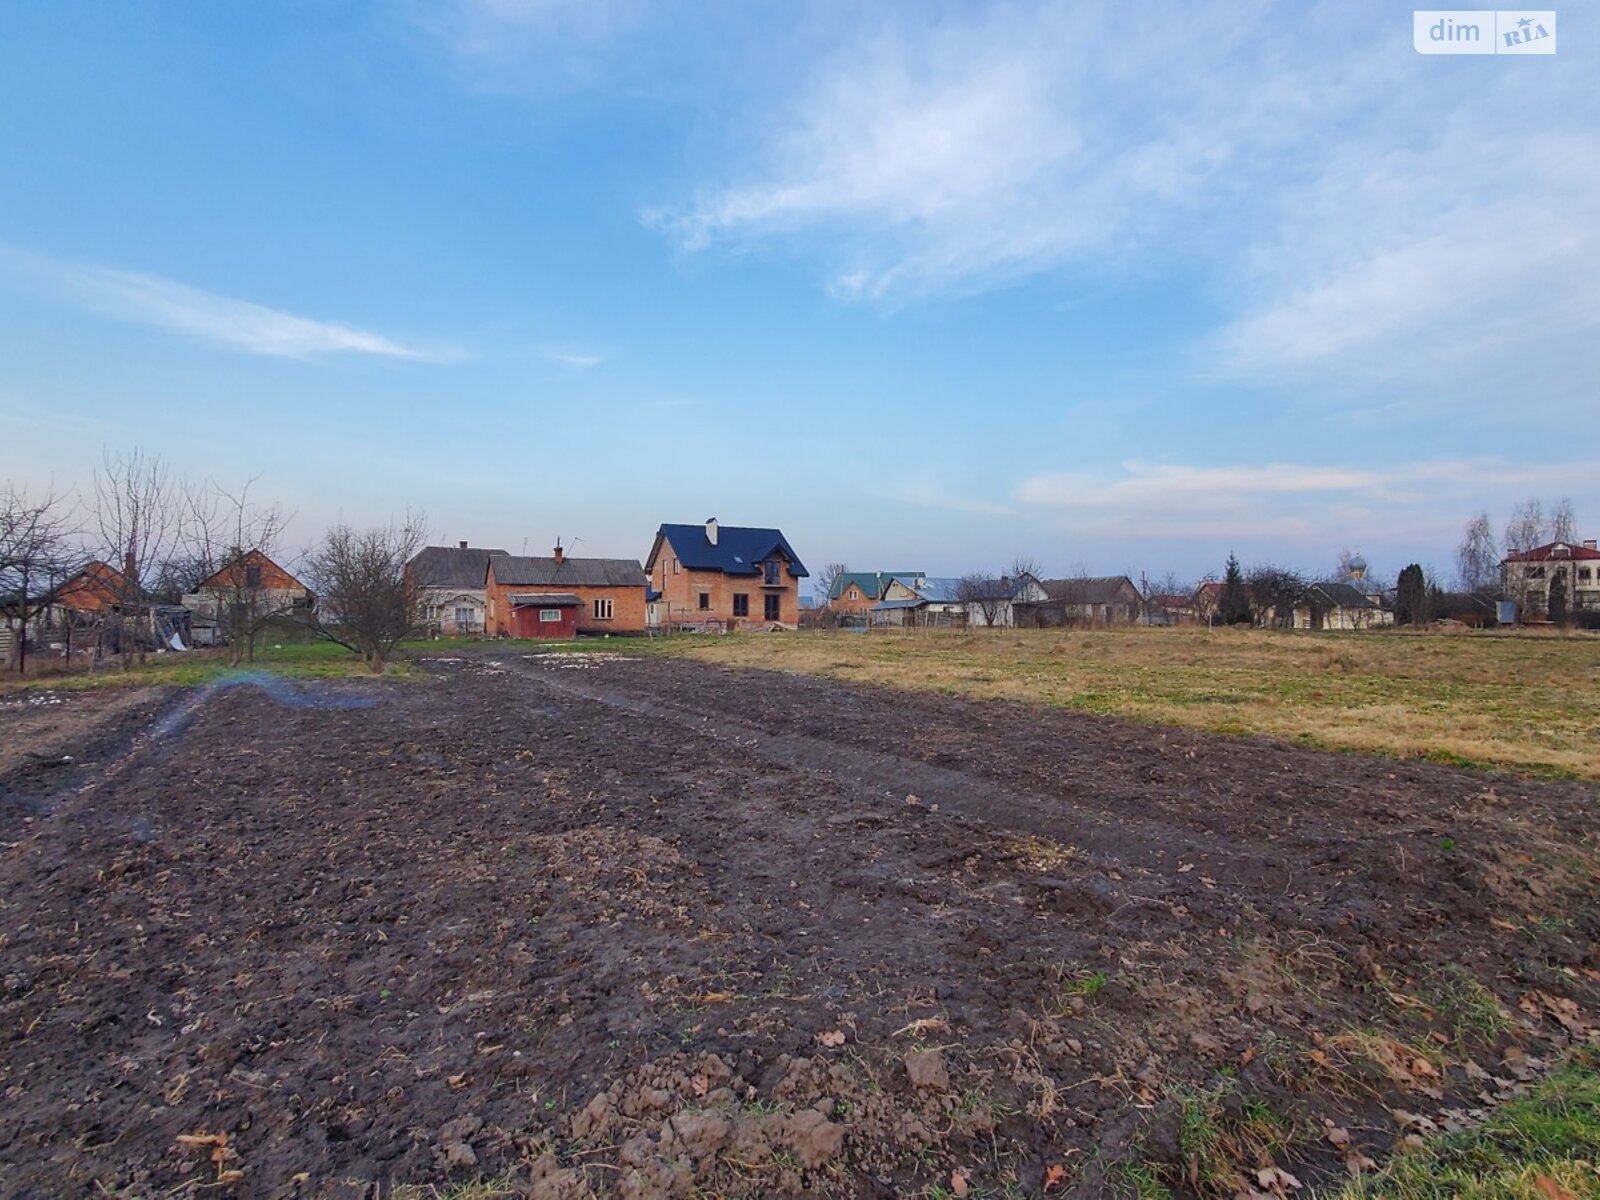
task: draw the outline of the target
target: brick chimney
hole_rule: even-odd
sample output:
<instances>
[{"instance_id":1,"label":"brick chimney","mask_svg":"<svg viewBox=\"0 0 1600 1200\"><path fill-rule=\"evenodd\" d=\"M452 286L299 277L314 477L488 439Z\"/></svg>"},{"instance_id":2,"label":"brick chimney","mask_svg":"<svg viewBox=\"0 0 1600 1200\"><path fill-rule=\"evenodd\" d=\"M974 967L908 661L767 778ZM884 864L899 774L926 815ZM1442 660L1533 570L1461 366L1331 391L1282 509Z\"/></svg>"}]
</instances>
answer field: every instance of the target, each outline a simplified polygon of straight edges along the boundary
<instances>
[{"instance_id":1,"label":"brick chimney","mask_svg":"<svg viewBox=\"0 0 1600 1200\"><path fill-rule=\"evenodd\" d=\"M564 562L565 556L563 548L558 540L553 552L553 556L555 563L559 565Z\"/></svg>"},{"instance_id":2,"label":"brick chimney","mask_svg":"<svg viewBox=\"0 0 1600 1200\"><path fill-rule=\"evenodd\" d=\"M468 542L465 540L461 540L459 543L459 548L464 550L468 548Z\"/></svg>"},{"instance_id":3,"label":"brick chimney","mask_svg":"<svg viewBox=\"0 0 1600 1200\"><path fill-rule=\"evenodd\" d=\"M718 521L715 517L706 519L705 527L707 540L712 546L716 546L718 542Z\"/></svg>"},{"instance_id":4,"label":"brick chimney","mask_svg":"<svg viewBox=\"0 0 1600 1200\"><path fill-rule=\"evenodd\" d=\"M1587 539L1582 542L1584 548L1592 551L1597 549L1597 544L1596 539Z\"/></svg>"}]
</instances>

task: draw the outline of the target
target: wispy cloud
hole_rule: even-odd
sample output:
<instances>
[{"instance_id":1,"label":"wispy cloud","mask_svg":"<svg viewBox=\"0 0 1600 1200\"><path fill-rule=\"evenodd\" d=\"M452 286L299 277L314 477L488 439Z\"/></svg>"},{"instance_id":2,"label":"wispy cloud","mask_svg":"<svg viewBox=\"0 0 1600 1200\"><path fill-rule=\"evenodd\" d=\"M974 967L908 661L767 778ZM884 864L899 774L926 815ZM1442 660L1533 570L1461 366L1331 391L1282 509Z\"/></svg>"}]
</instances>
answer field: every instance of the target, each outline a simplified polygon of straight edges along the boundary
<instances>
[{"instance_id":1,"label":"wispy cloud","mask_svg":"<svg viewBox=\"0 0 1600 1200\"><path fill-rule=\"evenodd\" d=\"M539 356L548 361L563 366L574 368L591 368L602 364L605 360L604 355L593 351L551 346L538 349Z\"/></svg>"},{"instance_id":2,"label":"wispy cloud","mask_svg":"<svg viewBox=\"0 0 1600 1200\"><path fill-rule=\"evenodd\" d=\"M311 359L334 354L358 354L422 362L443 361L460 356L453 352L426 350L338 322L309 318L149 274L67 263L26 252L8 250L0 255L0 265L7 264L54 286L86 308L120 319L166 329L247 353L284 358Z\"/></svg>"},{"instance_id":3,"label":"wispy cloud","mask_svg":"<svg viewBox=\"0 0 1600 1200\"><path fill-rule=\"evenodd\" d=\"M892 490L886 490L879 493L883 500L913 507L988 516L1015 516L1019 510L1009 504L979 496L968 495L927 478L901 480Z\"/></svg>"}]
</instances>

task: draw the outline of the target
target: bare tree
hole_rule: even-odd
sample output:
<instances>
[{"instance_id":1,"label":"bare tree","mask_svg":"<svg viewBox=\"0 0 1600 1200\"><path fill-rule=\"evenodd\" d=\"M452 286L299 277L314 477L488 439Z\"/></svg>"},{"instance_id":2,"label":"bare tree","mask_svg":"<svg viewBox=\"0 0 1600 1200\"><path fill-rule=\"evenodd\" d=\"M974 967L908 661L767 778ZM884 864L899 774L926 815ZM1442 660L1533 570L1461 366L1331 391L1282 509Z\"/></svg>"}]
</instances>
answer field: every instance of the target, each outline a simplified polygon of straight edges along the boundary
<instances>
[{"instance_id":1,"label":"bare tree","mask_svg":"<svg viewBox=\"0 0 1600 1200\"><path fill-rule=\"evenodd\" d=\"M1472 592L1494 587L1498 580L1500 555L1487 512L1483 512L1472 518L1465 527L1463 538L1456 552L1457 581L1462 590Z\"/></svg>"},{"instance_id":2,"label":"bare tree","mask_svg":"<svg viewBox=\"0 0 1600 1200\"><path fill-rule=\"evenodd\" d=\"M1219 589L1210 586L1218 582L1214 573L1207 573L1196 582L1191 597L1191 603L1198 621L1210 626L1218 614L1219 602Z\"/></svg>"},{"instance_id":3,"label":"bare tree","mask_svg":"<svg viewBox=\"0 0 1600 1200\"><path fill-rule=\"evenodd\" d=\"M31 623L54 602L56 590L70 570L73 536L72 515L67 499L50 489L37 499L8 485L0 493L0 615L15 632L13 655L16 672L24 674Z\"/></svg>"},{"instance_id":4,"label":"bare tree","mask_svg":"<svg viewBox=\"0 0 1600 1200\"><path fill-rule=\"evenodd\" d=\"M403 524L357 530L343 522L333 527L307 559L308 574L319 595L319 610L311 624L317 635L357 653L374 673L382 673L396 646L420 626L420 613L416 591L404 567L424 543L426 534L423 514L409 512Z\"/></svg>"},{"instance_id":5,"label":"bare tree","mask_svg":"<svg viewBox=\"0 0 1600 1200\"><path fill-rule=\"evenodd\" d=\"M137 448L124 455L105 451L102 469L95 477L95 519L105 560L118 571L117 604L113 627L124 668L131 666L135 653L143 660L149 613L146 579L169 556L181 534L180 488L161 459Z\"/></svg>"},{"instance_id":6,"label":"bare tree","mask_svg":"<svg viewBox=\"0 0 1600 1200\"><path fill-rule=\"evenodd\" d=\"M1042 569L1036 558L1026 554L1019 554L1014 557L1008 570L1008 577L1014 582L1020 582L1026 579L1037 579L1041 577Z\"/></svg>"},{"instance_id":7,"label":"bare tree","mask_svg":"<svg viewBox=\"0 0 1600 1200\"><path fill-rule=\"evenodd\" d=\"M817 590L817 600L820 607L826 607L831 599L834 586L849 570L848 565L843 563L829 563L818 572L814 585Z\"/></svg>"},{"instance_id":8,"label":"bare tree","mask_svg":"<svg viewBox=\"0 0 1600 1200\"><path fill-rule=\"evenodd\" d=\"M1541 502L1536 498L1532 498L1515 509L1505 529L1504 546L1506 553L1529 550L1545 543L1547 539L1548 523L1544 517Z\"/></svg>"},{"instance_id":9,"label":"bare tree","mask_svg":"<svg viewBox=\"0 0 1600 1200\"><path fill-rule=\"evenodd\" d=\"M231 662L254 661L257 640L263 628L286 608L279 593L265 586L259 562L252 562L252 553L270 558L275 554L287 520L277 504L256 504L249 497L256 480L252 478L234 493L213 481L185 491L190 525L188 571L200 573L192 588L204 586L208 599L214 602L216 620L229 645Z\"/></svg>"},{"instance_id":10,"label":"bare tree","mask_svg":"<svg viewBox=\"0 0 1600 1200\"><path fill-rule=\"evenodd\" d=\"M1577 520L1572 500L1568 497L1562 497L1550 514L1548 530L1549 541L1574 542L1577 538Z\"/></svg>"},{"instance_id":11,"label":"bare tree","mask_svg":"<svg viewBox=\"0 0 1600 1200\"><path fill-rule=\"evenodd\" d=\"M1306 600L1308 589L1306 582L1299 574L1291 570L1268 564L1254 567L1248 575L1247 584L1252 604L1261 623L1272 627L1288 629L1294 627L1295 609Z\"/></svg>"},{"instance_id":12,"label":"bare tree","mask_svg":"<svg viewBox=\"0 0 1600 1200\"><path fill-rule=\"evenodd\" d=\"M994 579L982 573L973 573L962 577L958 582L957 598L963 605L968 615L968 626L979 624L991 627L1000 624L1010 598L1010 589L1007 581ZM974 613L981 617L981 621L972 620Z\"/></svg>"}]
</instances>

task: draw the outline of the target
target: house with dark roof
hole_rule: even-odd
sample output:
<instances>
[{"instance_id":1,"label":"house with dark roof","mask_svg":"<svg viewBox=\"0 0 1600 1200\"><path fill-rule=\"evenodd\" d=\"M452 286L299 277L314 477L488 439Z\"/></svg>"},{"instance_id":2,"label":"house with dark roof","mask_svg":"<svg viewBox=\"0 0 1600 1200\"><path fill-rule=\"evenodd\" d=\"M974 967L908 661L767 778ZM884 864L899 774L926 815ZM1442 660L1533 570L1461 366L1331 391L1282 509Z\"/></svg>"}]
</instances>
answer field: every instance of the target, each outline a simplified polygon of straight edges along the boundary
<instances>
[{"instance_id":1,"label":"house with dark roof","mask_svg":"<svg viewBox=\"0 0 1600 1200\"><path fill-rule=\"evenodd\" d=\"M1295 606L1294 628L1317 630L1354 630L1394 626L1395 614L1380 592L1373 590L1360 576L1350 581L1324 581L1308 585L1304 598Z\"/></svg>"},{"instance_id":2,"label":"house with dark roof","mask_svg":"<svg viewBox=\"0 0 1600 1200\"><path fill-rule=\"evenodd\" d=\"M461 540L455 547L426 546L411 559L406 568L408 580L416 592L421 617L426 627L436 636L483 636L487 629L485 580L490 559L508 554L505 550L476 548Z\"/></svg>"},{"instance_id":3,"label":"house with dark roof","mask_svg":"<svg viewBox=\"0 0 1600 1200\"><path fill-rule=\"evenodd\" d=\"M888 585L897 577L915 578L924 574L919 571L878 571L874 572L841 572L832 581L825 605L834 612L854 614L868 611L883 598Z\"/></svg>"},{"instance_id":4,"label":"house with dark roof","mask_svg":"<svg viewBox=\"0 0 1600 1200\"><path fill-rule=\"evenodd\" d=\"M810 575L781 531L771 528L723 526L713 517L702 525L663 524L658 529L645 565L664 626L730 630L739 628L796 629L799 621L799 581Z\"/></svg>"},{"instance_id":5,"label":"house with dark roof","mask_svg":"<svg viewBox=\"0 0 1600 1200\"><path fill-rule=\"evenodd\" d=\"M1143 597L1130 578L1124 575L1111 577L1081 577L1037 581L1046 598L1041 601L1018 606L1016 616L1017 624L1046 626L1134 624L1140 620L1144 608Z\"/></svg>"},{"instance_id":6,"label":"house with dark roof","mask_svg":"<svg viewBox=\"0 0 1600 1200\"><path fill-rule=\"evenodd\" d=\"M491 635L546 639L570 638L578 635L643 634L647 628L646 571L636 559L576 558L567 555L558 542L551 557L499 555L490 557L485 573L486 619Z\"/></svg>"}]
</instances>

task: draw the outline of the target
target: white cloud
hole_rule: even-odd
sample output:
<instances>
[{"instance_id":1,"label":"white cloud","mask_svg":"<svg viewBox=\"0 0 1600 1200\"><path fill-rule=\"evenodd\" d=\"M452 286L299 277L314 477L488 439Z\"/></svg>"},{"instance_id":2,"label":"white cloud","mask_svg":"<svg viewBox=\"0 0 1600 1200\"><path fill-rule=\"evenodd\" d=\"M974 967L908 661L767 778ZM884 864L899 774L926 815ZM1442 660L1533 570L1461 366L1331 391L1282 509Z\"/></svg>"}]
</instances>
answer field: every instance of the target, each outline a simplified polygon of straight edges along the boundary
<instances>
[{"instance_id":1,"label":"white cloud","mask_svg":"<svg viewBox=\"0 0 1600 1200\"><path fill-rule=\"evenodd\" d=\"M590 368L602 364L605 360L603 355L591 351L559 347L543 347L537 352L546 360L559 365L575 368Z\"/></svg>"},{"instance_id":2,"label":"white cloud","mask_svg":"<svg viewBox=\"0 0 1600 1200\"><path fill-rule=\"evenodd\" d=\"M149 274L68 264L30 253L0 248L0 264L9 264L59 288L86 307L120 319L170 330L234 349L266 356L307 359L330 354L358 354L418 361L440 361L457 356L452 353L427 351L340 323L304 317Z\"/></svg>"}]
</instances>

